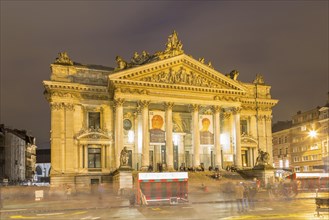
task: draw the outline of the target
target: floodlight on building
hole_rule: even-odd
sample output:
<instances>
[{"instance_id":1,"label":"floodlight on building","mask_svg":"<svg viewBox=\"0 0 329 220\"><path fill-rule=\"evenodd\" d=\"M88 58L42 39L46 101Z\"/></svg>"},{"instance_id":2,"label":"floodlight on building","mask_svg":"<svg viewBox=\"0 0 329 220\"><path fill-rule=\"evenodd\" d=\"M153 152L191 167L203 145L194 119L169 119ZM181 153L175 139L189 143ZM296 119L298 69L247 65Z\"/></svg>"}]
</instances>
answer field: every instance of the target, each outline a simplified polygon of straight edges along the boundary
<instances>
[{"instance_id":1,"label":"floodlight on building","mask_svg":"<svg viewBox=\"0 0 329 220\"><path fill-rule=\"evenodd\" d=\"M308 135L312 138L314 138L318 135L317 132L318 131L312 130L310 131L309 131Z\"/></svg>"}]
</instances>

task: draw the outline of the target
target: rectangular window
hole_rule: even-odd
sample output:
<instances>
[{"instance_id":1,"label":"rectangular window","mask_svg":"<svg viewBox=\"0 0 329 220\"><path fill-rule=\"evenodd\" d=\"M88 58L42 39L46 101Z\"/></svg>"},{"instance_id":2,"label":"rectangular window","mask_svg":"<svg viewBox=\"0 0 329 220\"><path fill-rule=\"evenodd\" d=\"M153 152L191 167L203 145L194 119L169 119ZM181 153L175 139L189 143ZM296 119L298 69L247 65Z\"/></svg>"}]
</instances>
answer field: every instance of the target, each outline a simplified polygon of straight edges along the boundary
<instances>
[{"instance_id":1,"label":"rectangular window","mask_svg":"<svg viewBox=\"0 0 329 220\"><path fill-rule=\"evenodd\" d=\"M282 149L279 149L279 155L282 155Z\"/></svg>"},{"instance_id":2,"label":"rectangular window","mask_svg":"<svg viewBox=\"0 0 329 220\"><path fill-rule=\"evenodd\" d=\"M303 161L308 161L309 157L308 159L308 156L303 156Z\"/></svg>"},{"instance_id":3,"label":"rectangular window","mask_svg":"<svg viewBox=\"0 0 329 220\"><path fill-rule=\"evenodd\" d=\"M101 149L99 148L88 148L88 168L101 168Z\"/></svg>"},{"instance_id":4,"label":"rectangular window","mask_svg":"<svg viewBox=\"0 0 329 220\"><path fill-rule=\"evenodd\" d=\"M88 128L95 129L99 129L100 127L100 112L88 112Z\"/></svg>"},{"instance_id":5,"label":"rectangular window","mask_svg":"<svg viewBox=\"0 0 329 220\"><path fill-rule=\"evenodd\" d=\"M303 171L306 172L304 171L309 171L309 167L307 166L303 166Z\"/></svg>"},{"instance_id":6,"label":"rectangular window","mask_svg":"<svg viewBox=\"0 0 329 220\"><path fill-rule=\"evenodd\" d=\"M282 168L283 168L283 160L279 160L279 167Z\"/></svg>"},{"instance_id":7,"label":"rectangular window","mask_svg":"<svg viewBox=\"0 0 329 220\"><path fill-rule=\"evenodd\" d=\"M285 149L285 153L287 156L288 152L288 148Z\"/></svg>"},{"instance_id":8,"label":"rectangular window","mask_svg":"<svg viewBox=\"0 0 329 220\"><path fill-rule=\"evenodd\" d=\"M294 168L295 172L300 172L300 167L296 167Z\"/></svg>"},{"instance_id":9,"label":"rectangular window","mask_svg":"<svg viewBox=\"0 0 329 220\"><path fill-rule=\"evenodd\" d=\"M307 146L302 146L302 151L307 151Z\"/></svg>"},{"instance_id":10,"label":"rectangular window","mask_svg":"<svg viewBox=\"0 0 329 220\"><path fill-rule=\"evenodd\" d=\"M286 135L284 138L284 143L287 143L288 141L288 139Z\"/></svg>"},{"instance_id":11,"label":"rectangular window","mask_svg":"<svg viewBox=\"0 0 329 220\"><path fill-rule=\"evenodd\" d=\"M241 130L241 134L248 134L248 124L247 120L241 120L240 122Z\"/></svg>"},{"instance_id":12,"label":"rectangular window","mask_svg":"<svg viewBox=\"0 0 329 220\"><path fill-rule=\"evenodd\" d=\"M311 155L311 160L318 160L318 155Z\"/></svg>"},{"instance_id":13,"label":"rectangular window","mask_svg":"<svg viewBox=\"0 0 329 220\"><path fill-rule=\"evenodd\" d=\"M298 148L297 147L293 147L293 152L295 152L293 153L298 152Z\"/></svg>"},{"instance_id":14,"label":"rectangular window","mask_svg":"<svg viewBox=\"0 0 329 220\"><path fill-rule=\"evenodd\" d=\"M299 157L297 156L294 157L294 162L299 162Z\"/></svg>"}]
</instances>

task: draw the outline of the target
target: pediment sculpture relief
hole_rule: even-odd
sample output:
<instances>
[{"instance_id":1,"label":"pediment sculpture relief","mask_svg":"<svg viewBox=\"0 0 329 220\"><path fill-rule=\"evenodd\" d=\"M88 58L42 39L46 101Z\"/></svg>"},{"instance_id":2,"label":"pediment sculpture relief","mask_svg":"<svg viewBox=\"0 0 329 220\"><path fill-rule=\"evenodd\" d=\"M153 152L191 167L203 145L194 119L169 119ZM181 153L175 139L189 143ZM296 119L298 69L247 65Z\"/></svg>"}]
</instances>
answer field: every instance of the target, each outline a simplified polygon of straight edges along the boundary
<instances>
[{"instance_id":1,"label":"pediment sculpture relief","mask_svg":"<svg viewBox=\"0 0 329 220\"><path fill-rule=\"evenodd\" d=\"M169 72L162 72L147 76L140 79L141 81L152 82L162 83L187 85L204 87L215 88L221 88L223 87L210 80L192 71L187 71L186 69L182 68L177 71L170 69Z\"/></svg>"}]
</instances>

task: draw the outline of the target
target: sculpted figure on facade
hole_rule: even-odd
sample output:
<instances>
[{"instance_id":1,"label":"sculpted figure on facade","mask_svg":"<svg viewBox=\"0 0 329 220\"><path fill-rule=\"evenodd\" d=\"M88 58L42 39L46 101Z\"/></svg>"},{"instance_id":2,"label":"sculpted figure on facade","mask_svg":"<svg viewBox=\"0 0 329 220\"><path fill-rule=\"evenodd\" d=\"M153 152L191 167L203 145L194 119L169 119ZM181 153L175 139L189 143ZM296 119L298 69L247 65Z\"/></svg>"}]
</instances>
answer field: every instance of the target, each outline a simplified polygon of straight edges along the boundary
<instances>
[{"instance_id":1,"label":"sculpted figure on facade","mask_svg":"<svg viewBox=\"0 0 329 220\"><path fill-rule=\"evenodd\" d=\"M57 54L59 55L58 56L55 61L55 64L69 65L73 65L73 63L71 59L69 57L66 52L61 52Z\"/></svg>"},{"instance_id":2,"label":"sculpted figure on facade","mask_svg":"<svg viewBox=\"0 0 329 220\"><path fill-rule=\"evenodd\" d=\"M120 155L120 167L127 167L129 162L129 154L127 148L128 147L124 147L121 152Z\"/></svg>"},{"instance_id":3,"label":"sculpted figure on facade","mask_svg":"<svg viewBox=\"0 0 329 220\"><path fill-rule=\"evenodd\" d=\"M189 85L196 86L200 86L212 88L218 88L219 86L210 80L207 79L201 76L196 73L191 71L191 72L186 71L186 69L182 68L177 71L170 69L169 72L162 72L154 74L150 76L144 77L140 79L141 81L154 82L162 83L175 84Z\"/></svg>"},{"instance_id":4,"label":"sculpted figure on facade","mask_svg":"<svg viewBox=\"0 0 329 220\"><path fill-rule=\"evenodd\" d=\"M226 76L234 80L237 80L238 75L239 77L239 72L237 70L233 70L228 74L226 74Z\"/></svg>"},{"instance_id":5,"label":"sculpted figure on facade","mask_svg":"<svg viewBox=\"0 0 329 220\"><path fill-rule=\"evenodd\" d=\"M123 60L120 56L116 56L116 58L117 66L115 70L122 70L126 68L127 68L127 62Z\"/></svg>"},{"instance_id":6,"label":"sculpted figure on facade","mask_svg":"<svg viewBox=\"0 0 329 220\"><path fill-rule=\"evenodd\" d=\"M252 82L255 84L264 84L264 79L262 75L261 74L257 74L255 80Z\"/></svg>"},{"instance_id":7,"label":"sculpted figure on facade","mask_svg":"<svg viewBox=\"0 0 329 220\"><path fill-rule=\"evenodd\" d=\"M257 157L255 166L264 165L269 165L270 156L268 152L263 151L259 149L258 152L258 157Z\"/></svg>"}]
</instances>

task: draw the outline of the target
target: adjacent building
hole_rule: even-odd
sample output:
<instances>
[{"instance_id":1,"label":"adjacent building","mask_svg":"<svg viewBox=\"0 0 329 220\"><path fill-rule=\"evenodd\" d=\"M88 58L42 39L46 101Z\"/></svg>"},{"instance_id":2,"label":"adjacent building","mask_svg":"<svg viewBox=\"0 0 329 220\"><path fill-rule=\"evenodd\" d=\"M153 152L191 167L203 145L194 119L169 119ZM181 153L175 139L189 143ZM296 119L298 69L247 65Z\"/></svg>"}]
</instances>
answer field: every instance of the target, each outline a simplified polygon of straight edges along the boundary
<instances>
[{"instance_id":1,"label":"adjacent building","mask_svg":"<svg viewBox=\"0 0 329 220\"><path fill-rule=\"evenodd\" d=\"M117 67L113 68L96 65L85 65L72 61L66 53L61 53L51 66L50 80L43 82L45 89L45 96L51 107L51 184L55 186L65 183L80 185L109 181L109 175L120 167L120 154L123 149L128 151L128 165L137 170L178 170L180 166L191 167L216 167L220 169L233 165L240 167L252 167L255 163L259 149L272 154L272 109L279 100L272 99L270 92L271 87L265 84L263 77L258 74L252 83L238 81L239 72L235 70L227 74L215 70L210 62L206 63L203 58L197 59L184 53L182 44L175 31L168 38L165 50L152 54L145 51L139 54L136 51L129 62L120 57L116 57Z\"/></svg>"},{"instance_id":2,"label":"adjacent building","mask_svg":"<svg viewBox=\"0 0 329 220\"><path fill-rule=\"evenodd\" d=\"M37 158L35 166L35 176L34 181L39 182L50 182L50 174L49 176L51 168L50 159L50 149L37 149L36 154Z\"/></svg>"},{"instance_id":3,"label":"adjacent building","mask_svg":"<svg viewBox=\"0 0 329 220\"><path fill-rule=\"evenodd\" d=\"M329 121L328 117L329 113L329 101L322 107L317 107L308 111L303 112L299 111L292 117L292 121L276 123L273 127L273 148L274 166L279 169L288 170L292 172L302 172L306 173L311 172L328 172L328 142L329 134L328 129Z\"/></svg>"},{"instance_id":4,"label":"adjacent building","mask_svg":"<svg viewBox=\"0 0 329 220\"><path fill-rule=\"evenodd\" d=\"M34 175L36 158L36 152L35 137L29 136L25 130L22 130L6 128L4 125L1 125L0 142L0 161L1 165L0 172L0 179L6 179L13 182L18 182L28 180L32 180Z\"/></svg>"}]
</instances>

